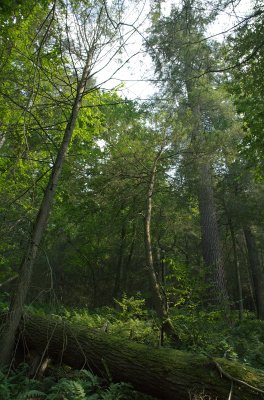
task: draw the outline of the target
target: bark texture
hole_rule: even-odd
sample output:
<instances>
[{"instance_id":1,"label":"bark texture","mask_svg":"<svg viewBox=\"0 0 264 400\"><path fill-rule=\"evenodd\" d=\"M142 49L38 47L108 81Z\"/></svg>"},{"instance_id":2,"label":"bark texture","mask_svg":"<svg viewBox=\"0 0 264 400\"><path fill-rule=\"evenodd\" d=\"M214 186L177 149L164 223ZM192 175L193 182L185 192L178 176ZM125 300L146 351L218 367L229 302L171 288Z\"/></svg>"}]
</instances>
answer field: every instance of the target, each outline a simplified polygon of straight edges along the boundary
<instances>
[{"instance_id":1,"label":"bark texture","mask_svg":"<svg viewBox=\"0 0 264 400\"><path fill-rule=\"evenodd\" d=\"M249 263L252 275L253 282L255 295L256 306L257 310L258 318L264 320L264 271L259 259L258 251L256 242L254 236L250 227L248 226L243 228L248 252Z\"/></svg>"},{"instance_id":2,"label":"bark texture","mask_svg":"<svg viewBox=\"0 0 264 400\"><path fill-rule=\"evenodd\" d=\"M49 357L58 362L64 363L78 369L83 368L90 369L101 376L109 378L116 382L129 382L138 390L152 395L160 399L173 400L189 400L191 394L203 392L211 396L212 400L228 400L232 381L224 374L220 374L217 364L228 374L260 389L264 390L264 373L239 364L222 359L218 359L216 363L208 357L170 349L155 349L126 340L117 338L97 330L93 330L85 326L70 325L66 322L30 315L26 315L20 324L20 336L25 347L40 354L44 357ZM234 381L233 386L232 400L261 400L264 395Z\"/></svg>"},{"instance_id":3,"label":"bark texture","mask_svg":"<svg viewBox=\"0 0 264 400\"><path fill-rule=\"evenodd\" d=\"M228 296L222 252L219 236L217 220L214 201L213 191L209 163L203 162L198 168L199 179L198 194L202 240L203 257L205 263L213 273L213 279L218 296L218 300L223 309L227 311L229 307Z\"/></svg>"},{"instance_id":4,"label":"bark texture","mask_svg":"<svg viewBox=\"0 0 264 400\"><path fill-rule=\"evenodd\" d=\"M236 273L237 279L238 298L239 310L239 320L242 321L243 317L244 310L243 301L243 294L241 278L240 264L239 263L237 251L236 237L235 232L233 225L232 219L228 216L228 222L231 235L232 245L233 249L234 265Z\"/></svg>"},{"instance_id":5,"label":"bark texture","mask_svg":"<svg viewBox=\"0 0 264 400\"><path fill-rule=\"evenodd\" d=\"M222 251L220 240L214 197L214 192L211 171L213 165L208 156L201 157L199 153L206 151L207 145L204 135L205 128L202 122L202 111L199 103L197 104L192 95L193 88L192 84L187 84L188 97L193 115L193 125L191 142L195 158L195 166L197 169L197 191L200 216L200 221L202 241L202 247L204 263L212 273L213 282L216 290L217 300L223 310L227 313L229 312L229 302Z\"/></svg>"}]
</instances>

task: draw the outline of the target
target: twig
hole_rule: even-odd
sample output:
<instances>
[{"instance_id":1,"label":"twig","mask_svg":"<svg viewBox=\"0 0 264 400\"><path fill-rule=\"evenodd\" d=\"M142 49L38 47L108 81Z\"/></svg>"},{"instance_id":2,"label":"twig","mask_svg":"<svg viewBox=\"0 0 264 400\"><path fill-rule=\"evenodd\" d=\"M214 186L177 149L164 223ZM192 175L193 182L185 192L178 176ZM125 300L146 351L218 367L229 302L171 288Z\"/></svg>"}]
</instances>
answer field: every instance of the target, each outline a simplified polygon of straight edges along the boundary
<instances>
[{"instance_id":1,"label":"twig","mask_svg":"<svg viewBox=\"0 0 264 400\"><path fill-rule=\"evenodd\" d=\"M264 390L262 390L245 382L245 381L240 380L232 376L227 372L223 370L219 363L210 357L218 370L220 374L220 375L225 377L231 381L247 387L259 393L264 394ZM231 399L229 394L229 400ZM230 394L232 395L231 391Z\"/></svg>"},{"instance_id":2,"label":"twig","mask_svg":"<svg viewBox=\"0 0 264 400\"><path fill-rule=\"evenodd\" d=\"M0 289L4 286L12 282L18 278L18 275L16 275L12 277L1 283L0 284Z\"/></svg>"},{"instance_id":3,"label":"twig","mask_svg":"<svg viewBox=\"0 0 264 400\"><path fill-rule=\"evenodd\" d=\"M232 400L233 386L233 381L231 381L231 386L229 395L228 400Z\"/></svg>"}]
</instances>

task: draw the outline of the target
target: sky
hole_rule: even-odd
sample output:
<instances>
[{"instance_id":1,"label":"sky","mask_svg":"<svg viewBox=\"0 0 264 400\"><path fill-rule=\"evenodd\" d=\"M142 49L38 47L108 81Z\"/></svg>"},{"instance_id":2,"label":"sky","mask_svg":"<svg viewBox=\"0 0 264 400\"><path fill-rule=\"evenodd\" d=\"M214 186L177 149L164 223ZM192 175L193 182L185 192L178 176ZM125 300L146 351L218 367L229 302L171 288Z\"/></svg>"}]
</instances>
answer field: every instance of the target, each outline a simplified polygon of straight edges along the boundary
<instances>
[{"instance_id":1,"label":"sky","mask_svg":"<svg viewBox=\"0 0 264 400\"><path fill-rule=\"evenodd\" d=\"M127 14L124 19L127 24L136 24L138 31L131 38L127 47L126 52L123 56L124 60L131 57L130 63L128 62L106 83L101 87L108 90L123 83L124 87L118 89L120 95L129 99L142 100L148 98L155 93L156 89L153 83L147 80L154 78L153 70L154 70L150 57L144 51L143 43L146 29L149 25L147 18L150 8L149 1L146 0L144 3L140 2L139 6L128 10ZM231 7L220 13L215 22L208 27L207 36L212 37L218 41L224 41L227 36L231 33L233 27L241 21L244 17L250 13L251 7L251 0L239 0L235 2L239 4L235 7ZM166 0L162 2L162 15L169 15L172 1ZM101 82L102 78L99 73L97 77L97 82ZM111 71L104 71L104 77L108 72L111 76ZM112 70L115 71L115 66L111 65Z\"/></svg>"}]
</instances>

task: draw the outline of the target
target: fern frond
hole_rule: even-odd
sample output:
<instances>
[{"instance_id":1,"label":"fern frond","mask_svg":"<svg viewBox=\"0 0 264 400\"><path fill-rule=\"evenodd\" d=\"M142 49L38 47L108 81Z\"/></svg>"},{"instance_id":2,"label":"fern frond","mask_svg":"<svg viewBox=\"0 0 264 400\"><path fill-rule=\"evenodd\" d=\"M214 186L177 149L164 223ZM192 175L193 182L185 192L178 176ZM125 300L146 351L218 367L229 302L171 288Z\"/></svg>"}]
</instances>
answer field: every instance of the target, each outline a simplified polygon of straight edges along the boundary
<instances>
[{"instance_id":1,"label":"fern frond","mask_svg":"<svg viewBox=\"0 0 264 400\"><path fill-rule=\"evenodd\" d=\"M36 390L32 389L34 390L29 390L25 392L20 394L17 398L17 400L24 400L39 399L44 399L46 398L46 394L44 392L37 390Z\"/></svg>"}]
</instances>

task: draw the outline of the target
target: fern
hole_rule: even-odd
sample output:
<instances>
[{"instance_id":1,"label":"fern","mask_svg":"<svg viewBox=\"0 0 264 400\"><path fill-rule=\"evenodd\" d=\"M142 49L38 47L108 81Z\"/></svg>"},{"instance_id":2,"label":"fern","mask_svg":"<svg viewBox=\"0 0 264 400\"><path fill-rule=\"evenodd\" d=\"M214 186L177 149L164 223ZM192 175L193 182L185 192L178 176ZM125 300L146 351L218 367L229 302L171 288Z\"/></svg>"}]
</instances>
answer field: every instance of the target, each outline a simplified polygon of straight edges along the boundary
<instances>
[{"instance_id":1,"label":"fern","mask_svg":"<svg viewBox=\"0 0 264 400\"><path fill-rule=\"evenodd\" d=\"M60 399L65 400L86 400L86 394L81 382L82 381L67 380L69 379L62 378L58 383L51 388L51 393L47 396L47 400L56 400Z\"/></svg>"},{"instance_id":2,"label":"fern","mask_svg":"<svg viewBox=\"0 0 264 400\"><path fill-rule=\"evenodd\" d=\"M106 391L101 395L101 399L104 400L128 400L133 398L132 395L133 395L132 386L128 384L122 383L118 383L114 384L112 383Z\"/></svg>"},{"instance_id":3,"label":"fern","mask_svg":"<svg viewBox=\"0 0 264 400\"><path fill-rule=\"evenodd\" d=\"M41 384L42 390L46 393L50 391L52 387L56 384L56 381L54 377L53 377L47 376L49 377L44 377L42 380Z\"/></svg>"},{"instance_id":4,"label":"fern","mask_svg":"<svg viewBox=\"0 0 264 400\"><path fill-rule=\"evenodd\" d=\"M18 396L16 400L30 400L34 398L35 399L44 399L46 398L46 394L45 393L38 390L34 390L33 388L33 390L29 390L19 395Z\"/></svg>"},{"instance_id":5,"label":"fern","mask_svg":"<svg viewBox=\"0 0 264 400\"><path fill-rule=\"evenodd\" d=\"M87 370L84 369L80 371L79 376L81 378L86 380L84 381L88 381L91 382L92 385L97 386L99 385L99 381L98 377L91 372Z\"/></svg>"},{"instance_id":6,"label":"fern","mask_svg":"<svg viewBox=\"0 0 264 400\"><path fill-rule=\"evenodd\" d=\"M11 400L10 385L9 386L8 382L2 382L4 383L0 383L0 400Z\"/></svg>"},{"instance_id":7,"label":"fern","mask_svg":"<svg viewBox=\"0 0 264 400\"><path fill-rule=\"evenodd\" d=\"M99 391L100 389L100 382L99 378L95 375L93 375L90 371L86 370L83 370L79 372L78 377L81 381L86 394L90 394L89 395L93 393L96 394L98 389Z\"/></svg>"}]
</instances>

